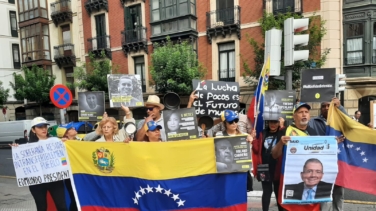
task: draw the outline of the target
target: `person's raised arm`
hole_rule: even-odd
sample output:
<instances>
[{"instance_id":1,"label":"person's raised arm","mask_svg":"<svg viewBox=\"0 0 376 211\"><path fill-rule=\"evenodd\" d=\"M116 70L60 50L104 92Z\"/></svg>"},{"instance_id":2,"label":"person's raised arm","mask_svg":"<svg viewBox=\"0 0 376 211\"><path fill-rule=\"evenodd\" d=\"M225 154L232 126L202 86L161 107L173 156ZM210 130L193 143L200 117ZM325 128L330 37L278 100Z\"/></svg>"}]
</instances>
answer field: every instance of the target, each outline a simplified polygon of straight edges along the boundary
<instances>
[{"instance_id":1,"label":"person's raised arm","mask_svg":"<svg viewBox=\"0 0 376 211\"><path fill-rule=\"evenodd\" d=\"M136 141L144 141L146 138L146 132L144 128L145 128L145 124L148 122L153 120L154 115L152 114L151 114L146 118L145 119L143 123L139 128L136 134Z\"/></svg>"},{"instance_id":2,"label":"person's raised arm","mask_svg":"<svg viewBox=\"0 0 376 211\"><path fill-rule=\"evenodd\" d=\"M283 151L283 146L291 139L290 136L282 136L280 141L273 147L271 153L272 153L272 157L275 159L279 158L282 155Z\"/></svg>"},{"instance_id":3,"label":"person's raised arm","mask_svg":"<svg viewBox=\"0 0 376 211\"><path fill-rule=\"evenodd\" d=\"M198 96L195 95L196 91L195 89L190 95L189 100L187 106L187 108L191 108L193 104L193 103L197 98L198 100Z\"/></svg>"}]
</instances>

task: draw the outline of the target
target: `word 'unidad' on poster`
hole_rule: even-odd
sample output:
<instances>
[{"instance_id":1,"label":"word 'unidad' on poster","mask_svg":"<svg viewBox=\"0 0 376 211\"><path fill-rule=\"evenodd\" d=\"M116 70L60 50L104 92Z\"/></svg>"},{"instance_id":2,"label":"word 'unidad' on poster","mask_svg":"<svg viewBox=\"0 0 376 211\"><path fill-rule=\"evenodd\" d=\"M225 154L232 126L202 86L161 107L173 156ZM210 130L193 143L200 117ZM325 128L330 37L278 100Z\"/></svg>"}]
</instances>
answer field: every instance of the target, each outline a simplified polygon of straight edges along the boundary
<instances>
[{"instance_id":1,"label":"word 'unidad' on poster","mask_svg":"<svg viewBox=\"0 0 376 211\"><path fill-rule=\"evenodd\" d=\"M250 144L246 140L247 136L229 136L225 137L219 137L214 139L217 173L232 172L242 172L250 170L251 165L252 161L251 159Z\"/></svg>"},{"instance_id":2,"label":"word 'unidad' on poster","mask_svg":"<svg viewBox=\"0 0 376 211\"><path fill-rule=\"evenodd\" d=\"M338 173L337 154L337 142L334 136L291 136L291 140L288 142L285 155L284 178L282 204L306 204L328 202L332 201L332 190Z\"/></svg>"},{"instance_id":3,"label":"word 'unidad' on poster","mask_svg":"<svg viewBox=\"0 0 376 211\"><path fill-rule=\"evenodd\" d=\"M197 121L195 110L194 108L186 108L182 109L172 110L167 110L163 111L163 116L165 128L167 139L168 141L183 140L194 139L198 138Z\"/></svg>"},{"instance_id":4,"label":"word 'unidad' on poster","mask_svg":"<svg viewBox=\"0 0 376 211\"><path fill-rule=\"evenodd\" d=\"M201 81L199 80L192 80L193 87L196 91L195 95L199 97L193 104L195 107L197 116L204 116L219 117L222 111L227 110L232 110L237 112L239 107L239 97L240 95L239 84L236 82L210 81L206 80Z\"/></svg>"},{"instance_id":5,"label":"word 'unidad' on poster","mask_svg":"<svg viewBox=\"0 0 376 211\"><path fill-rule=\"evenodd\" d=\"M64 144L60 139L56 138L50 138L46 140L28 144L21 145L12 148L12 157L17 179L17 183L19 187L30 186L44 183L48 183L66 179L70 177L69 174L69 166L67 160L67 155L66 150Z\"/></svg>"}]
</instances>

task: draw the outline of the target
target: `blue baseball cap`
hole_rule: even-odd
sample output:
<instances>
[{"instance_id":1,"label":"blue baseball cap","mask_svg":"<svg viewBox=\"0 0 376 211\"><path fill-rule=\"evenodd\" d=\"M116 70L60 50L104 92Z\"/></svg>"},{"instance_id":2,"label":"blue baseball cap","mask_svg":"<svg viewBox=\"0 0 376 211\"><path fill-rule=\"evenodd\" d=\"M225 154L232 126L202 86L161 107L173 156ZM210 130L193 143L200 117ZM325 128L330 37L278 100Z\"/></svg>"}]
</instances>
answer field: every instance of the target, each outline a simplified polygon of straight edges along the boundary
<instances>
[{"instance_id":1,"label":"blue baseball cap","mask_svg":"<svg viewBox=\"0 0 376 211\"><path fill-rule=\"evenodd\" d=\"M158 125L155 121L149 121L145 126L145 130L148 131L155 131L157 129L162 129L162 126Z\"/></svg>"},{"instance_id":2,"label":"blue baseball cap","mask_svg":"<svg viewBox=\"0 0 376 211\"><path fill-rule=\"evenodd\" d=\"M300 109L300 108L304 107L308 109L309 110L311 110L311 106L306 103L302 102L299 103L295 105L294 104L293 113L294 113Z\"/></svg>"},{"instance_id":3,"label":"blue baseball cap","mask_svg":"<svg viewBox=\"0 0 376 211\"><path fill-rule=\"evenodd\" d=\"M233 111L231 110L224 110L226 111L222 112L221 117L222 121L225 121L230 122L235 120L236 119L240 120L239 119L238 115Z\"/></svg>"}]
</instances>

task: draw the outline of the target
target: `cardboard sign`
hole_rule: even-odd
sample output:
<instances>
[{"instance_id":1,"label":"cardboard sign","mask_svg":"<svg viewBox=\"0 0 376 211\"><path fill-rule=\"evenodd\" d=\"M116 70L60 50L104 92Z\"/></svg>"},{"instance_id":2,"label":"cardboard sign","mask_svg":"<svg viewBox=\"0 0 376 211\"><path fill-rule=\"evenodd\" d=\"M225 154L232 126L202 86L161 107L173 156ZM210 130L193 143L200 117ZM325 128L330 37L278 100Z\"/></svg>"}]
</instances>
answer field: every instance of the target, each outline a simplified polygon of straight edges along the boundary
<instances>
[{"instance_id":1,"label":"cardboard sign","mask_svg":"<svg viewBox=\"0 0 376 211\"><path fill-rule=\"evenodd\" d=\"M219 137L214 139L215 150L217 171L218 173L231 172L242 172L250 170L252 161L251 159L251 155L249 142L246 141L247 136L228 136L226 137Z\"/></svg>"},{"instance_id":2,"label":"cardboard sign","mask_svg":"<svg viewBox=\"0 0 376 211\"><path fill-rule=\"evenodd\" d=\"M237 112L239 107L239 99L240 93L239 84L236 82L211 81L206 81L192 80L193 87L196 91L198 98L194 103L196 111L196 115L200 117L203 116L219 117L222 111L227 110L232 110Z\"/></svg>"},{"instance_id":3,"label":"cardboard sign","mask_svg":"<svg viewBox=\"0 0 376 211\"><path fill-rule=\"evenodd\" d=\"M336 72L335 68L328 68L324 69L306 69L302 70L301 79L301 99L300 97L301 102L330 102L335 95L335 78Z\"/></svg>"},{"instance_id":4,"label":"cardboard sign","mask_svg":"<svg viewBox=\"0 0 376 211\"><path fill-rule=\"evenodd\" d=\"M167 110L163 111L163 117L165 128L166 133L167 141L181 140L194 139L198 138L197 120L196 118L195 109L193 108L185 108L187 109Z\"/></svg>"},{"instance_id":5,"label":"cardboard sign","mask_svg":"<svg viewBox=\"0 0 376 211\"><path fill-rule=\"evenodd\" d=\"M34 143L21 145L17 147L12 147L12 157L17 179L17 183L19 187L29 186L34 185L53 182L66 179L70 177L69 168L66 150L63 142L59 139L54 137L47 140L41 141Z\"/></svg>"},{"instance_id":6,"label":"cardboard sign","mask_svg":"<svg viewBox=\"0 0 376 211\"><path fill-rule=\"evenodd\" d=\"M293 107L295 103L295 91L277 90L269 90L265 92L264 107L263 116L264 120L278 120L280 116L286 120L291 120L293 119L292 115Z\"/></svg>"},{"instance_id":7,"label":"cardboard sign","mask_svg":"<svg viewBox=\"0 0 376 211\"><path fill-rule=\"evenodd\" d=\"M141 82L140 75L135 75L113 74L108 74L107 76L109 95L110 107L120 107L123 105L129 107L135 107L144 106L142 90L142 86Z\"/></svg>"},{"instance_id":8,"label":"cardboard sign","mask_svg":"<svg viewBox=\"0 0 376 211\"><path fill-rule=\"evenodd\" d=\"M78 114L79 116L79 120L90 121L96 121L102 119L102 115L104 114L105 110L104 92L103 91L99 91L97 92L78 92L78 104L79 110Z\"/></svg>"}]
</instances>

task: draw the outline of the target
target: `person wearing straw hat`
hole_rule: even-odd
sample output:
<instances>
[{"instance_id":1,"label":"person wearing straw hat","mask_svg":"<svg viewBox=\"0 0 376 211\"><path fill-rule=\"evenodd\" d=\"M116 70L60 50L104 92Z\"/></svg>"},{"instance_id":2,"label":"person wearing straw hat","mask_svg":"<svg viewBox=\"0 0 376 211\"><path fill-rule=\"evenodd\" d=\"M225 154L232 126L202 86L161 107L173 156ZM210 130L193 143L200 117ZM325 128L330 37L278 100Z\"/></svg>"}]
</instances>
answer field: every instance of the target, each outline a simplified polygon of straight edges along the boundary
<instances>
[{"instance_id":1,"label":"person wearing straw hat","mask_svg":"<svg viewBox=\"0 0 376 211\"><path fill-rule=\"evenodd\" d=\"M164 109L164 105L160 103L160 98L156 95L149 95L149 96L146 102L145 101L146 112L148 116L144 119L146 120L141 120L138 124L136 138L137 141L141 141L146 139L146 131L144 130L145 126L145 124L149 122L149 121L153 121L157 123L156 124L161 126L160 133L162 142L163 141L167 141L166 136L164 128L165 128L163 119L162 110Z\"/></svg>"}]
</instances>

